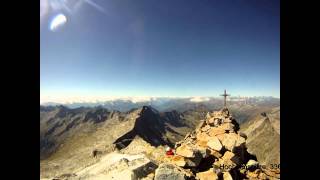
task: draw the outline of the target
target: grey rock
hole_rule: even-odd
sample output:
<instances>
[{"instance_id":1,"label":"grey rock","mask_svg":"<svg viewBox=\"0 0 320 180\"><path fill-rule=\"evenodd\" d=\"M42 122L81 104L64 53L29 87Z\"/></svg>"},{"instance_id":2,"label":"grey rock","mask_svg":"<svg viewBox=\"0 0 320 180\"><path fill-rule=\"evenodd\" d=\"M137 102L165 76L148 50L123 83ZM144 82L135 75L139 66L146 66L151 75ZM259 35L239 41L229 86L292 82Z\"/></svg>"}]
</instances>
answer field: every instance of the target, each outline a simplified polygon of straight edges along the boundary
<instances>
[{"instance_id":1,"label":"grey rock","mask_svg":"<svg viewBox=\"0 0 320 180\"><path fill-rule=\"evenodd\" d=\"M188 179L188 176L186 172L185 172L180 168L174 165L166 163L162 163L164 164L160 164L158 168L156 169L155 174L155 180L184 180Z\"/></svg>"}]
</instances>

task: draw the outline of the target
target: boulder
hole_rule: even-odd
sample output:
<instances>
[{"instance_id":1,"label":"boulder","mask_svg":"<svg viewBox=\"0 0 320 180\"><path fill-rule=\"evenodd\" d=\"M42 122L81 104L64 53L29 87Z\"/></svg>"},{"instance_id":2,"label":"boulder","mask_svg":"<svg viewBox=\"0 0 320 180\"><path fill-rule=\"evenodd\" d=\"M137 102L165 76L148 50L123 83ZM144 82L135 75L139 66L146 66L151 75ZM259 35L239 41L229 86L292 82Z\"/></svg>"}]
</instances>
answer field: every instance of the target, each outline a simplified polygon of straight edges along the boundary
<instances>
[{"instance_id":1,"label":"boulder","mask_svg":"<svg viewBox=\"0 0 320 180\"><path fill-rule=\"evenodd\" d=\"M225 148L230 151L234 151L233 150L236 144L237 140L237 138L233 136L232 136L229 134L219 134L221 135L217 135L217 137Z\"/></svg>"},{"instance_id":2,"label":"boulder","mask_svg":"<svg viewBox=\"0 0 320 180\"><path fill-rule=\"evenodd\" d=\"M183 144L176 149L176 154L181 156L191 158L195 157L195 153L193 147L192 149L191 145L187 144L189 145L185 144Z\"/></svg>"},{"instance_id":3,"label":"boulder","mask_svg":"<svg viewBox=\"0 0 320 180\"><path fill-rule=\"evenodd\" d=\"M184 180L189 179L192 175L183 169L176 166L172 164L167 163L163 163L162 165L161 163L157 169L156 168L154 180L169 180L167 179L174 180Z\"/></svg>"},{"instance_id":4,"label":"boulder","mask_svg":"<svg viewBox=\"0 0 320 180\"><path fill-rule=\"evenodd\" d=\"M245 138L242 137L235 133L225 133L227 134L223 134L217 135L217 137L225 148L230 151L233 151L235 147L240 147L242 145L246 142Z\"/></svg>"},{"instance_id":5,"label":"boulder","mask_svg":"<svg viewBox=\"0 0 320 180\"><path fill-rule=\"evenodd\" d=\"M197 173L196 176L199 180L218 180L218 175L216 174L212 168L211 167L208 171L202 172Z\"/></svg>"},{"instance_id":6,"label":"boulder","mask_svg":"<svg viewBox=\"0 0 320 180\"><path fill-rule=\"evenodd\" d=\"M222 149L222 146L218 138L216 137L211 137L207 143L207 146L214 150L219 151Z\"/></svg>"}]
</instances>

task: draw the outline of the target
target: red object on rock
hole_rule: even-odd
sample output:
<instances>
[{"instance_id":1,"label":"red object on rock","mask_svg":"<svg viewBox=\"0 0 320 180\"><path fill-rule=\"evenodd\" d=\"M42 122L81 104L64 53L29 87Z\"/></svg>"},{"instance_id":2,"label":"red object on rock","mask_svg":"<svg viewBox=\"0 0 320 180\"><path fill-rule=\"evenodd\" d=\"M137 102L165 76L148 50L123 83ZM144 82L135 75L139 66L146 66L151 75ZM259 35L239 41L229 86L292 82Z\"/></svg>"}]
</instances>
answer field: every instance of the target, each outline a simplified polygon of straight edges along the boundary
<instances>
[{"instance_id":1,"label":"red object on rock","mask_svg":"<svg viewBox=\"0 0 320 180\"><path fill-rule=\"evenodd\" d=\"M172 150L171 148L170 150L166 151L166 155L174 155L173 151Z\"/></svg>"}]
</instances>

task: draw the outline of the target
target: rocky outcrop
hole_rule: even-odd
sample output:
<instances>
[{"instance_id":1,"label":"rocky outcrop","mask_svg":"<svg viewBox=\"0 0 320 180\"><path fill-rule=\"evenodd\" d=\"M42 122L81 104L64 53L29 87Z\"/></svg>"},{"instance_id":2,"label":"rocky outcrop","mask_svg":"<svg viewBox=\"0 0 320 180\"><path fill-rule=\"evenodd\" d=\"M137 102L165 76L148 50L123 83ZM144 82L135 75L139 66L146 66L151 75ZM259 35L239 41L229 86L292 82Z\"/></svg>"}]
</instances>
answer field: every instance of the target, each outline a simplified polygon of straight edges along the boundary
<instances>
[{"instance_id":1,"label":"rocky outcrop","mask_svg":"<svg viewBox=\"0 0 320 180\"><path fill-rule=\"evenodd\" d=\"M227 108L207 114L205 120L201 121L198 126L194 131L187 134L183 141L177 142L175 146L176 150L175 155L169 158L169 163L161 164L156 171L155 180L165 179L163 177L169 177L173 179L197 179L201 180L224 179L276 179L280 177L280 171L271 171L265 167L261 167L255 156L249 153L248 153L246 145L246 135L239 132L239 125L235 119L232 116ZM188 177L184 174L189 171Z\"/></svg>"}]
</instances>

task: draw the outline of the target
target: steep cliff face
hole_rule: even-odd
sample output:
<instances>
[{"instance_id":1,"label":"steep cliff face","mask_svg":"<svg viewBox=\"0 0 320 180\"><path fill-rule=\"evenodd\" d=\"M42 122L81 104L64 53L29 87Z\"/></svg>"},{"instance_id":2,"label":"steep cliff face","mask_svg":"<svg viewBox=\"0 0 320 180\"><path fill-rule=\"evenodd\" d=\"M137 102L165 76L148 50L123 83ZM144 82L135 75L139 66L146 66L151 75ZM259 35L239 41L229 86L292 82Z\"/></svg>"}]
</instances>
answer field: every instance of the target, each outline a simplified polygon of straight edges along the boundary
<instances>
[{"instance_id":1,"label":"steep cliff face","mask_svg":"<svg viewBox=\"0 0 320 180\"><path fill-rule=\"evenodd\" d=\"M241 125L241 131L245 133L248 137L247 142L248 151L256 155L260 163L268 165L280 164L280 108L274 108L267 112L262 113L254 118L250 120L248 120L245 124Z\"/></svg>"},{"instance_id":2,"label":"steep cliff face","mask_svg":"<svg viewBox=\"0 0 320 180\"><path fill-rule=\"evenodd\" d=\"M185 127L186 125L181 121L179 113L175 111L171 112L167 112L161 115L158 111L153 108L148 106L144 106L139 113L139 116L135 120L133 128L128 132L124 135L117 139L113 144L116 144L118 149L121 149L129 145L132 140L137 136L141 137L147 142L154 146L165 145L173 145L175 141L182 138L184 134L181 134L177 131L170 127L180 128L178 127Z\"/></svg>"}]
</instances>

